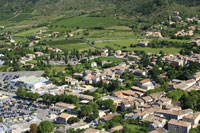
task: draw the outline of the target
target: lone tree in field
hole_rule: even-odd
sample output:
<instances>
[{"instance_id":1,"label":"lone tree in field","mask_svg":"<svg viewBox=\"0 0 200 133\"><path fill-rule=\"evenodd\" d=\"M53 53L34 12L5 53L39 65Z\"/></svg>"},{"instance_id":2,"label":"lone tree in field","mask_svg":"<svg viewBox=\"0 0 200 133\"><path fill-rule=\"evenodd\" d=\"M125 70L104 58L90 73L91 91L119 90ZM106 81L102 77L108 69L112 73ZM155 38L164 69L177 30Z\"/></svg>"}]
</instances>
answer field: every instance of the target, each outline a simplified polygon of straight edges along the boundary
<instances>
[{"instance_id":1,"label":"lone tree in field","mask_svg":"<svg viewBox=\"0 0 200 133\"><path fill-rule=\"evenodd\" d=\"M39 125L38 129L40 133L49 133L53 132L54 128L54 127L53 123L46 120L47 121L42 121Z\"/></svg>"}]
</instances>

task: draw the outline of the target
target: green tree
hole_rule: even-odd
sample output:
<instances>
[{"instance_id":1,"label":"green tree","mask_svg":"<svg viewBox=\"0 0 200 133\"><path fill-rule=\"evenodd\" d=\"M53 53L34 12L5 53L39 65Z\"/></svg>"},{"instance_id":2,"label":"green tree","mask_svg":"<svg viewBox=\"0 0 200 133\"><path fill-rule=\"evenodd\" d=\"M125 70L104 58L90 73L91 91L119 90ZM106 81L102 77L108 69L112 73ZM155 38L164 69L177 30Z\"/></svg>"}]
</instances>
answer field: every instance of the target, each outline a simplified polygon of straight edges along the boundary
<instances>
[{"instance_id":1,"label":"green tree","mask_svg":"<svg viewBox=\"0 0 200 133\"><path fill-rule=\"evenodd\" d=\"M49 133L53 132L54 128L54 127L53 123L46 120L47 121L43 121L39 124L38 129L40 133Z\"/></svg>"}]
</instances>

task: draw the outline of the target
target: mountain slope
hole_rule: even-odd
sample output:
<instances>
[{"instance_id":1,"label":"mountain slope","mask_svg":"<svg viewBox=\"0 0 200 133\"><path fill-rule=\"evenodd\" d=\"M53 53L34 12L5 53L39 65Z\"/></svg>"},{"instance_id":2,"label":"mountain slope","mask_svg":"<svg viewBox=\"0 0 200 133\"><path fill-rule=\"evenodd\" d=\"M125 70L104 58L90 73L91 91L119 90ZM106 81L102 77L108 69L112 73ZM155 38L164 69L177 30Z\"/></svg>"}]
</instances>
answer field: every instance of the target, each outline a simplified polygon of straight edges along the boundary
<instances>
[{"instance_id":1,"label":"mountain slope","mask_svg":"<svg viewBox=\"0 0 200 133\"><path fill-rule=\"evenodd\" d=\"M106 15L111 14L119 16L126 16L130 18L136 19L140 21L146 21L150 20L156 22L160 22L168 18L168 16L174 12L174 11L178 11L182 13L182 15L187 16L197 15L200 14L200 1L198 0L0 0L0 13L11 13L30 10L35 10L40 13L40 15L46 14L47 15L57 13L61 14L65 14L70 11L71 12L83 12L81 13L87 12L85 13L98 11L101 13Z\"/></svg>"}]
</instances>

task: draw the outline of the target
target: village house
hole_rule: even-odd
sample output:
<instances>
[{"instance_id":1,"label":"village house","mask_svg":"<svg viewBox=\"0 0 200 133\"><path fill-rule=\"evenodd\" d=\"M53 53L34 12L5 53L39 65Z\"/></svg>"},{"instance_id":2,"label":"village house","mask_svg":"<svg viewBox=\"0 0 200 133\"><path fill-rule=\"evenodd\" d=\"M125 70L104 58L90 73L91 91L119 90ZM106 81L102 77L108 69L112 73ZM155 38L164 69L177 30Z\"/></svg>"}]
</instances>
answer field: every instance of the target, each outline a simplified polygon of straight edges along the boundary
<instances>
[{"instance_id":1,"label":"village house","mask_svg":"<svg viewBox=\"0 0 200 133\"><path fill-rule=\"evenodd\" d=\"M168 122L168 130L171 131L172 131L176 133L189 133L189 131L191 128L191 124L192 123L183 121L172 119Z\"/></svg>"},{"instance_id":2,"label":"village house","mask_svg":"<svg viewBox=\"0 0 200 133\"><path fill-rule=\"evenodd\" d=\"M121 103L121 110L123 111L132 110L134 107L134 101L130 100L123 100Z\"/></svg>"},{"instance_id":3,"label":"village house","mask_svg":"<svg viewBox=\"0 0 200 133\"><path fill-rule=\"evenodd\" d=\"M112 133L118 131L119 132L123 130L123 126L119 125L121 126L116 126L110 129L109 132Z\"/></svg>"},{"instance_id":4,"label":"village house","mask_svg":"<svg viewBox=\"0 0 200 133\"><path fill-rule=\"evenodd\" d=\"M154 89L154 86L150 79L145 79L143 80L139 82L138 82L137 86L139 86L141 88L148 90Z\"/></svg>"},{"instance_id":5,"label":"village house","mask_svg":"<svg viewBox=\"0 0 200 133\"><path fill-rule=\"evenodd\" d=\"M65 77L65 80L66 84L71 85L76 85L80 82L78 80L71 77Z\"/></svg>"},{"instance_id":6,"label":"village house","mask_svg":"<svg viewBox=\"0 0 200 133\"><path fill-rule=\"evenodd\" d=\"M91 65L91 67L97 67L97 63L96 62L92 62Z\"/></svg>"},{"instance_id":7,"label":"village house","mask_svg":"<svg viewBox=\"0 0 200 133\"><path fill-rule=\"evenodd\" d=\"M133 76L139 77L146 76L147 75L145 71L140 69L134 69L136 70L132 70L132 73L135 75Z\"/></svg>"},{"instance_id":8,"label":"village house","mask_svg":"<svg viewBox=\"0 0 200 133\"><path fill-rule=\"evenodd\" d=\"M167 131L163 128L155 128L155 129L149 132L150 133L166 133Z\"/></svg>"},{"instance_id":9,"label":"village house","mask_svg":"<svg viewBox=\"0 0 200 133\"><path fill-rule=\"evenodd\" d=\"M194 74L189 78L194 79L197 81L199 81L200 79L200 72L197 72Z\"/></svg>"},{"instance_id":10,"label":"village house","mask_svg":"<svg viewBox=\"0 0 200 133\"><path fill-rule=\"evenodd\" d=\"M141 47L148 46L149 42L150 41L140 41L138 44L138 46L143 46Z\"/></svg>"},{"instance_id":11,"label":"village house","mask_svg":"<svg viewBox=\"0 0 200 133\"><path fill-rule=\"evenodd\" d=\"M115 53L118 57L119 56L123 53L122 52L121 50L117 50L116 52L115 50Z\"/></svg>"},{"instance_id":12,"label":"village house","mask_svg":"<svg viewBox=\"0 0 200 133\"><path fill-rule=\"evenodd\" d=\"M184 121L191 122L192 123L192 127L195 128L199 125L200 119L200 112L196 112L193 114L188 115L183 118Z\"/></svg>"},{"instance_id":13,"label":"village house","mask_svg":"<svg viewBox=\"0 0 200 133\"><path fill-rule=\"evenodd\" d=\"M108 55L108 50L106 49L105 51L104 49L101 53L102 58L103 57L107 57Z\"/></svg>"},{"instance_id":14,"label":"village house","mask_svg":"<svg viewBox=\"0 0 200 133\"><path fill-rule=\"evenodd\" d=\"M106 131L96 130L98 129L88 128L90 129L86 129L86 130L82 132L85 133L110 133Z\"/></svg>"},{"instance_id":15,"label":"village house","mask_svg":"<svg viewBox=\"0 0 200 133\"><path fill-rule=\"evenodd\" d=\"M155 113L164 115L167 119L174 119L179 120L188 115L193 114L193 110L189 109L185 109L185 110L176 111L166 110L160 110L155 112Z\"/></svg>"},{"instance_id":16,"label":"village house","mask_svg":"<svg viewBox=\"0 0 200 133\"><path fill-rule=\"evenodd\" d=\"M111 120L114 116L118 116L120 114L115 113L113 114L108 114L104 116L99 118L99 120L103 123L104 123L109 120Z\"/></svg>"},{"instance_id":17,"label":"village house","mask_svg":"<svg viewBox=\"0 0 200 133\"><path fill-rule=\"evenodd\" d=\"M143 122L146 121L150 122L149 128L153 129L158 128L163 128L165 125L167 121L165 118L162 118L158 116L152 115L148 116L146 118L142 119Z\"/></svg>"},{"instance_id":18,"label":"village house","mask_svg":"<svg viewBox=\"0 0 200 133\"><path fill-rule=\"evenodd\" d=\"M192 44L197 44L195 45L200 46L200 39L196 39L191 41Z\"/></svg>"},{"instance_id":19,"label":"village house","mask_svg":"<svg viewBox=\"0 0 200 133\"><path fill-rule=\"evenodd\" d=\"M57 102L53 108L51 108L51 110L52 112L58 114L64 111L66 111L68 113L73 114L74 112L75 106L71 104L61 103L63 102L58 102L58 104Z\"/></svg>"},{"instance_id":20,"label":"village house","mask_svg":"<svg viewBox=\"0 0 200 133\"><path fill-rule=\"evenodd\" d=\"M35 52L36 57L39 57L44 55L44 53L42 52Z\"/></svg>"},{"instance_id":21,"label":"village house","mask_svg":"<svg viewBox=\"0 0 200 133\"><path fill-rule=\"evenodd\" d=\"M32 60L37 57L33 54L27 54L26 56L27 60Z\"/></svg>"},{"instance_id":22,"label":"village house","mask_svg":"<svg viewBox=\"0 0 200 133\"><path fill-rule=\"evenodd\" d=\"M162 34L159 32L146 32L145 35L148 36L157 37L162 38Z\"/></svg>"},{"instance_id":23,"label":"village house","mask_svg":"<svg viewBox=\"0 0 200 133\"><path fill-rule=\"evenodd\" d=\"M149 103L153 101L153 100L150 96L146 96L141 98L146 102L144 103Z\"/></svg>"},{"instance_id":24,"label":"village house","mask_svg":"<svg viewBox=\"0 0 200 133\"><path fill-rule=\"evenodd\" d=\"M65 113L63 113L56 118L56 122L59 124L67 124L68 119L71 117L77 117L74 115L69 114Z\"/></svg>"}]
</instances>

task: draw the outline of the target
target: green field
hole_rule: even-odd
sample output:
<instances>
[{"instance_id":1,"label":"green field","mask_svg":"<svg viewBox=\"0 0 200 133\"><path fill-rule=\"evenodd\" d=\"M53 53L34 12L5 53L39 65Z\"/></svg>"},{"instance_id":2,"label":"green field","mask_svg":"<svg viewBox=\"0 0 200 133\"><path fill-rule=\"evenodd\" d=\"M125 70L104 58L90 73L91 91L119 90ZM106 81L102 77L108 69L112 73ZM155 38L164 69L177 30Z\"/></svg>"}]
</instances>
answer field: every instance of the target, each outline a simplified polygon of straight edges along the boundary
<instances>
[{"instance_id":1,"label":"green field","mask_svg":"<svg viewBox=\"0 0 200 133\"><path fill-rule=\"evenodd\" d=\"M135 46L138 42L138 40L111 40L109 41L110 40L103 42L97 41L96 40L97 43L95 43L95 47L96 46L103 48L106 48L104 47L108 46L114 49L119 49L124 46L129 47L131 43L132 44L135 44ZM99 43L97 42L101 42Z\"/></svg>"},{"instance_id":2,"label":"green field","mask_svg":"<svg viewBox=\"0 0 200 133\"><path fill-rule=\"evenodd\" d=\"M140 130L142 127L137 125L129 124L125 124L122 126L124 126L130 129L131 131L131 133L142 133L142 131Z\"/></svg>"},{"instance_id":3,"label":"green field","mask_svg":"<svg viewBox=\"0 0 200 133\"><path fill-rule=\"evenodd\" d=\"M15 34L14 36L24 36L33 35L40 30L49 29L46 27L41 27L39 28L31 29L26 31L20 32Z\"/></svg>"},{"instance_id":4,"label":"green field","mask_svg":"<svg viewBox=\"0 0 200 133\"><path fill-rule=\"evenodd\" d=\"M31 15L29 14L21 14L17 16L10 20L17 23L18 22L24 21L25 20L31 17Z\"/></svg>"},{"instance_id":5,"label":"green field","mask_svg":"<svg viewBox=\"0 0 200 133\"><path fill-rule=\"evenodd\" d=\"M90 49L88 48L93 49L92 47L85 43L83 42L85 41L77 40L56 40L54 41L50 41L46 43L50 46L50 47L63 49L67 50L66 49L70 50L74 49L81 50Z\"/></svg>"},{"instance_id":6,"label":"green field","mask_svg":"<svg viewBox=\"0 0 200 133\"><path fill-rule=\"evenodd\" d=\"M3 65L1 66L0 67L0 72L6 72L8 67L9 66Z\"/></svg>"},{"instance_id":7,"label":"green field","mask_svg":"<svg viewBox=\"0 0 200 133\"><path fill-rule=\"evenodd\" d=\"M72 40L60 40L50 41L46 43L49 45L62 45L71 44L84 43L84 41L78 40L74 40L70 39Z\"/></svg>"},{"instance_id":8,"label":"green field","mask_svg":"<svg viewBox=\"0 0 200 133\"><path fill-rule=\"evenodd\" d=\"M88 44L84 43L79 43L75 44L70 44L56 45L51 45L51 47L56 48L58 48L66 50L73 50L71 49L83 50L94 49L94 48L89 46Z\"/></svg>"},{"instance_id":9,"label":"green field","mask_svg":"<svg viewBox=\"0 0 200 133\"><path fill-rule=\"evenodd\" d=\"M156 48L142 47L138 47L134 48L129 48L126 50L137 51L143 51L147 53L160 53L158 52L163 51L165 53L172 53L170 54L180 53L178 52L182 49L176 48Z\"/></svg>"},{"instance_id":10,"label":"green field","mask_svg":"<svg viewBox=\"0 0 200 133\"><path fill-rule=\"evenodd\" d=\"M0 14L0 21L3 21L8 19L14 16L14 14Z\"/></svg>"},{"instance_id":11,"label":"green field","mask_svg":"<svg viewBox=\"0 0 200 133\"><path fill-rule=\"evenodd\" d=\"M115 19L114 17L91 17L83 16L79 16L77 17L67 18L56 23L54 25L62 26L63 25L69 27L77 27L84 28L101 27L107 27L117 25L119 23L123 23L123 21Z\"/></svg>"},{"instance_id":12,"label":"green field","mask_svg":"<svg viewBox=\"0 0 200 133\"><path fill-rule=\"evenodd\" d=\"M192 40L186 40L174 39L162 39L164 40L174 42L178 42L187 43L191 41Z\"/></svg>"},{"instance_id":13,"label":"green field","mask_svg":"<svg viewBox=\"0 0 200 133\"><path fill-rule=\"evenodd\" d=\"M109 57L100 57L97 59L100 59L102 61L106 61L119 62L125 61L126 59L119 58Z\"/></svg>"}]
</instances>

